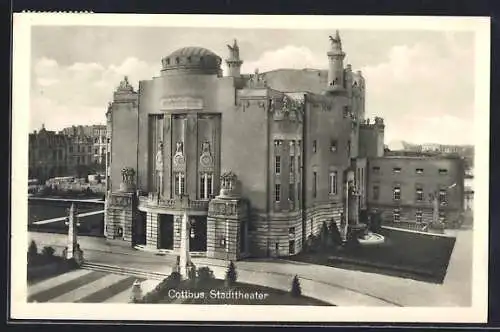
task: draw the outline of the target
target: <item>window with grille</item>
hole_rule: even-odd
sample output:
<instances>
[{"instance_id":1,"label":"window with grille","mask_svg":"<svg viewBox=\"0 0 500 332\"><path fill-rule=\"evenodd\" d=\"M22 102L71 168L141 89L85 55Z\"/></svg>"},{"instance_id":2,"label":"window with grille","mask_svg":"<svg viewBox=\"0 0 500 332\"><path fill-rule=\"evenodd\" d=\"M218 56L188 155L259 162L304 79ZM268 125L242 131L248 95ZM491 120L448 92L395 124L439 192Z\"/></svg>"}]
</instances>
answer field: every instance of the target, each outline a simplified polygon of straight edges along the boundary
<instances>
[{"instance_id":1,"label":"window with grille","mask_svg":"<svg viewBox=\"0 0 500 332\"><path fill-rule=\"evenodd\" d=\"M281 185L279 184L275 184L275 202L280 202L281 190Z\"/></svg>"},{"instance_id":2,"label":"window with grille","mask_svg":"<svg viewBox=\"0 0 500 332\"><path fill-rule=\"evenodd\" d=\"M393 212L393 221L396 222L400 222L400 211L399 209L395 209Z\"/></svg>"},{"instance_id":3,"label":"window with grille","mask_svg":"<svg viewBox=\"0 0 500 332\"><path fill-rule=\"evenodd\" d=\"M421 210L417 210L416 213L416 222L418 223L422 223L423 219L423 212Z\"/></svg>"},{"instance_id":4,"label":"window with grille","mask_svg":"<svg viewBox=\"0 0 500 332\"><path fill-rule=\"evenodd\" d=\"M281 158L280 156L276 156L275 159L275 174L278 175L281 173Z\"/></svg>"},{"instance_id":5,"label":"window with grille","mask_svg":"<svg viewBox=\"0 0 500 332\"><path fill-rule=\"evenodd\" d=\"M175 192L177 196L179 196L184 195L185 191L185 177L184 173L180 172L176 172L178 173L175 173Z\"/></svg>"},{"instance_id":6,"label":"window with grille","mask_svg":"<svg viewBox=\"0 0 500 332\"><path fill-rule=\"evenodd\" d=\"M200 177L200 199L209 199L211 196L213 191L212 184L213 184L212 179L212 174L208 173L202 173Z\"/></svg>"},{"instance_id":7,"label":"window with grille","mask_svg":"<svg viewBox=\"0 0 500 332\"><path fill-rule=\"evenodd\" d=\"M400 187L397 187L393 188L393 199L398 201L399 200L401 199L401 189Z\"/></svg>"}]
</instances>

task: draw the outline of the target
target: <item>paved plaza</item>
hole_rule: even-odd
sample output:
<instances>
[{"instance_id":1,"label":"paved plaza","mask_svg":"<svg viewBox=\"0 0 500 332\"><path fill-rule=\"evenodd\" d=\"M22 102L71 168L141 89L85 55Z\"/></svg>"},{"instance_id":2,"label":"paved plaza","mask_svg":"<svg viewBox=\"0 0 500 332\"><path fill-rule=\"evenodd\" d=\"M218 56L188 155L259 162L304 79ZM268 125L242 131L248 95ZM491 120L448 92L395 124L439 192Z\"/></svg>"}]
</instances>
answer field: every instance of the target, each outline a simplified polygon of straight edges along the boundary
<instances>
[{"instance_id":1,"label":"paved plaza","mask_svg":"<svg viewBox=\"0 0 500 332\"><path fill-rule=\"evenodd\" d=\"M272 259L246 260L236 262L239 281L285 290L289 289L292 277L297 274L301 280L304 295L319 299L340 306L471 306L472 230L461 230L456 232L457 240L451 258L446 277L442 285L384 275L290 261ZM175 259L173 255L158 256L153 253L135 250L118 241L107 241L101 238L80 237L79 242L84 252L85 259L90 262L163 273L168 274ZM134 279L121 276L106 276L100 281L100 274L85 274L89 280L85 283L94 283L105 289L109 283L121 282L120 286L112 286L122 291L124 299L130 295L130 288ZM58 251L65 247L66 236L56 234L30 233L30 240L34 239L39 247L50 245ZM204 258L193 258L193 262L198 266L210 266L217 278L223 278L227 262ZM86 287L82 283L83 290L80 299L90 295L90 286ZM107 301L115 296L119 296L117 291L114 296L104 300L105 295L95 295L92 297ZM84 272L71 272L72 276ZM64 294L59 294L51 299L56 299Z\"/></svg>"}]
</instances>

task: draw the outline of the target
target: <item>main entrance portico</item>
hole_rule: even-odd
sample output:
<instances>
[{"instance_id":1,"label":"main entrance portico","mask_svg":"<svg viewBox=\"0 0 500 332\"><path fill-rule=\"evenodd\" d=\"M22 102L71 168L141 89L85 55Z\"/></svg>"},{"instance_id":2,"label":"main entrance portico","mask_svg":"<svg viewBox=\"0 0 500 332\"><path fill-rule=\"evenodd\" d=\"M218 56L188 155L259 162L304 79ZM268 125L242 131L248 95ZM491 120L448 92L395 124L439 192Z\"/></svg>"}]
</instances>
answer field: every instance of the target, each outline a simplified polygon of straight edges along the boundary
<instances>
[{"instance_id":1,"label":"main entrance portico","mask_svg":"<svg viewBox=\"0 0 500 332\"><path fill-rule=\"evenodd\" d=\"M190 252L205 253L207 246L207 225L208 201L191 201L185 196L178 199L161 199L155 194L150 194L147 196L139 196L139 204L138 206L139 214L145 214L145 246L149 249L157 249L164 250L168 252L178 252L180 249L181 229L182 219L185 212L188 218L189 238Z\"/></svg>"}]
</instances>

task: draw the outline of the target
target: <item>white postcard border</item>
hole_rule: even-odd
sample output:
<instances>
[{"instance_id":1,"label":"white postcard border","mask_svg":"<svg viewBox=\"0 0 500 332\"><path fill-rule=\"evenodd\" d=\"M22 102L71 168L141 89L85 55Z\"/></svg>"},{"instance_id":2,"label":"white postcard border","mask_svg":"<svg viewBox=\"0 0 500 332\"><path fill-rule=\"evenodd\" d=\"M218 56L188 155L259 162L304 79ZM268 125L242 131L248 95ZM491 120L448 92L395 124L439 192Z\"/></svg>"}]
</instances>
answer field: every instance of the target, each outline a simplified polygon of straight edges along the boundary
<instances>
[{"instance_id":1,"label":"white postcard border","mask_svg":"<svg viewBox=\"0 0 500 332\"><path fill-rule=\"evenodd\" d=\"M11 192L12 203L11 212L11 319L141 320L192 321L242 321L351 322L487 322L488 287L489 154L490 30L490 19L486 17L415 17L393 16L275 16L202 15L158 15L31 13L14 14L13 27L13 89L12 130L13 134ZM84 26L163 26L254 28L307 29L317 29L424 30L475 31L475 117L474 126L476 135L475 150L475 174L473 274L472 283L473 287L472 306L465 308L415 307L387 308L383 307L321 307L263 306L170 305L124 304L80 304L26 303L26 252L28 244L27 226L28 132L30 80L31 27L40 25L53 26L79 25Z\"/></svg>"}]
</instances>

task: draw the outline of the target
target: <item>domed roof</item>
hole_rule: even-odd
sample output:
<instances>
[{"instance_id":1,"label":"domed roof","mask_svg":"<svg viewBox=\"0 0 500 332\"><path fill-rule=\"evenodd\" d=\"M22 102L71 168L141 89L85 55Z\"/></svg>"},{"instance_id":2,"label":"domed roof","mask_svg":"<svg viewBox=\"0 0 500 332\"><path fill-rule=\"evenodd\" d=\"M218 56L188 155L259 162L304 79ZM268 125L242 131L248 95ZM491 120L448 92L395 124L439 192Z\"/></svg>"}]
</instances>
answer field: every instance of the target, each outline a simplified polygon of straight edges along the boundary
<instances>
[{"instance_id":1,"label":"domed roof","mask_svg":"<svg viewBox=\"0 0 500 332\"><path fill-rule=\"evenodd\" d=\"M171 53L169 57L173 57L178 56L182 57L186 56L209 56L218 57L215 53L210 50L207 49L202 47L196 47L190 46L192 47L184 47L177 50Z\"/></svg>"},{"instance_id":2,"label":"domed roof","mask_svg":"<svg viewBox=\"0 0 500 332\"><path fill-rule=\"evenodd\" d=\"M219 74L221 70L220 66L222 62L221 58L213 52L205 48L199 47L184 47L173 52L162 60L162 73L167 74L173 74L177 73L188 74Z\"/></svg>"}]
</instances>

